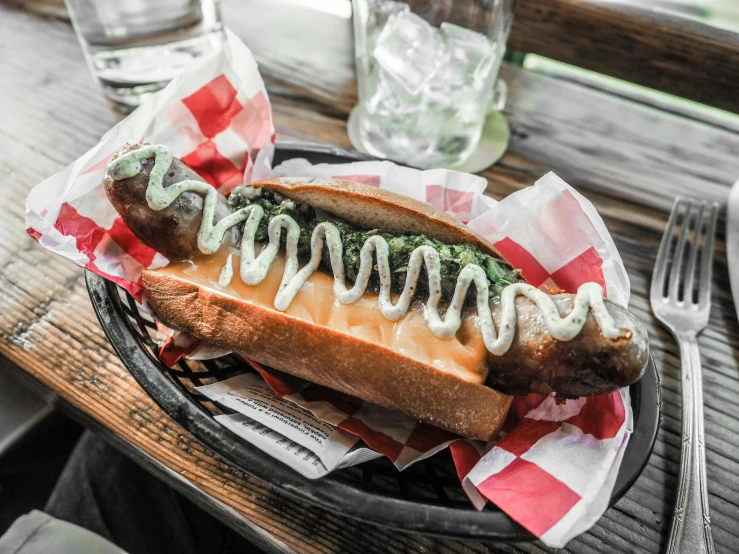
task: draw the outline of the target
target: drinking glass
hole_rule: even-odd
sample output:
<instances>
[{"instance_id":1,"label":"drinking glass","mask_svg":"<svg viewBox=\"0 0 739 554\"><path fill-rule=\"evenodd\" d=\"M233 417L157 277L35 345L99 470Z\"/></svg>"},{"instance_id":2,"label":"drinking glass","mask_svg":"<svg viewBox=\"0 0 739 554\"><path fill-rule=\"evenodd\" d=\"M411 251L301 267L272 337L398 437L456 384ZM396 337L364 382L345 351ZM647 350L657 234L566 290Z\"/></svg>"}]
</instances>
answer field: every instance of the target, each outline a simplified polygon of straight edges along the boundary
<instances>
[{"instance_id":1,"label":"drinking glass","mask_svg":"<svg viewBox=\"0 0 739 554\"><path fill-rule=\"evenodd\" d=\"M464 161L477 146L491 101L501 107L501 98L494 99L495 86L514 12L515 0L410 0L406 2L387 0L353 0L353 10L359 102L356 110L358 137L364 150L376 156L393 159L419 167L453 167Z\"/></svg>"},{"instance_id":2,"label":"drinking glass","mask_svg":"<svg viewBox=\"0 0 739 554\"><path fill-rule=\"evenodd\" d=\"M141 103L144 97L161 89L197 57L221 47L225 37L216 0L82 0L65 0L69 12L90 69L98 81L104 95L127 112Z\"/></svg>"}]
</instances>

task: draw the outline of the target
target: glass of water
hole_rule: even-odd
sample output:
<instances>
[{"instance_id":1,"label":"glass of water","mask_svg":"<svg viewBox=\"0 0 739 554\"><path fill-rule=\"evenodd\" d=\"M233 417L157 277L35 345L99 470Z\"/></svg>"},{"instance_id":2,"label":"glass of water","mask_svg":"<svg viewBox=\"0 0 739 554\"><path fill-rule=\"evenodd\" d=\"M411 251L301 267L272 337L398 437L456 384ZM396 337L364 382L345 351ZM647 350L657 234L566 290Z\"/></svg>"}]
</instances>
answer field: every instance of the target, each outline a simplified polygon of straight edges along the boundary
<instances>
[{"instance_id":1,"label":"glass of water","mask_svg":"<svg viewBox=\"0 0 739 554\"><path fill-rule=\"evenodd\" d=\"M106 96L126 112L134 109L148 95L161 89L197 57L221 47L225 37L216 0L65 0L66 4L89 66Z\"/></svg>"},{"instance_id":2,"label":"glass of water","mask_svg":"<svg viewBox=\"0 0 739 554\"><path fill-rule=\"evenodd\" d=\"M422 168L457 166L469 156L479 141L488 108L493 100L495 85L514 11L515 0L410 0L406 2L387 0L353 0L355 47L359 102L356 112L358 137L364 150L376 156L393 159Z\"/></svg>"}]
</instances>

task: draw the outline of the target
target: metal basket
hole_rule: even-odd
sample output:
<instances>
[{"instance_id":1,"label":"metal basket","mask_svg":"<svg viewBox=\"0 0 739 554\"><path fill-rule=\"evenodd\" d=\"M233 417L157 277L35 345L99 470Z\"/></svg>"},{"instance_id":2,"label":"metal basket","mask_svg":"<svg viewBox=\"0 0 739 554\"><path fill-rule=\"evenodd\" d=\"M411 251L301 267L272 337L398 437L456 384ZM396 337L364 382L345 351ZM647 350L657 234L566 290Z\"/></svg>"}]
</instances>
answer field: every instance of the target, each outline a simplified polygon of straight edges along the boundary
<instances>
[{"instance_id":1,"label":"metal basket","mask_svg":"<svg viewBox=\"0 0 739 554\"><path fill-rule=\"evenodd\" d=\"M400 473L388 459L382 458L336 471L321 479L307 479L218 424L212 416L228 412L196 391L195 387L227 379L241 373L254 370L246 362L232 355L206 361L181 360L170 369L158 357L158 347L150 336L155 324L126 291L88 271L86 277L92 303L105 332L127 369L157 404L208 448L222 456L240 469L298 499L338 513L374 524L447 537L504 541L529 540L535 538L489 502L482 512L475 511L463 491L448 448ZM611 500L612 505L628 490L648 461L657 432L660 408L658 377L652 359L643 378L630 388L635 423L634 432L626 450ZM304 157L315 163L353 161L360 158L356 154L334 148L310 146L278 146L275 162L295 157Z\"/></svg>"}]
</instances>

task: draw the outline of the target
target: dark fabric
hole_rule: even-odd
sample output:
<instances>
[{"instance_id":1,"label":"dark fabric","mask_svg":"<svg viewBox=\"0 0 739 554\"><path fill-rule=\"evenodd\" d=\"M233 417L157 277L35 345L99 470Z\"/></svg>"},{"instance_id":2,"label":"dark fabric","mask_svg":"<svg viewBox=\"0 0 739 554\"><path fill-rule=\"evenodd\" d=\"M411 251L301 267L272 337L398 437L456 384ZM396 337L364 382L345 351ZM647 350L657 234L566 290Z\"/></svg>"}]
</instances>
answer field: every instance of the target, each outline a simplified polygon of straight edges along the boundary
<instances>
[{"instance_id":1,"label":"dark fabric","mask_svg":"<svg viewBox=\"0 0 739 554\"><path fill-rule=\"evenodd\" d=\"M126 554L125 552L105 539L85 529L67 522L58 520L42 512L33 511L28 514L18 518L0 539L0 554Z\"/></svg>"},{"instance_id":2,"label":"dark fabric","mask_svg":"<svg viewBox=\"0 0 739 554\"><path fill-rule=\"evenodd\" d=\"M149 474L105 442L88 431L84 433L71 456L44 510L56 518L76 524L109 540L131 554L160 554L166 552L176 552L180 554L226 554L231 553L258 554L260 550L173 490Z\"/></svg>"}]
</instances>

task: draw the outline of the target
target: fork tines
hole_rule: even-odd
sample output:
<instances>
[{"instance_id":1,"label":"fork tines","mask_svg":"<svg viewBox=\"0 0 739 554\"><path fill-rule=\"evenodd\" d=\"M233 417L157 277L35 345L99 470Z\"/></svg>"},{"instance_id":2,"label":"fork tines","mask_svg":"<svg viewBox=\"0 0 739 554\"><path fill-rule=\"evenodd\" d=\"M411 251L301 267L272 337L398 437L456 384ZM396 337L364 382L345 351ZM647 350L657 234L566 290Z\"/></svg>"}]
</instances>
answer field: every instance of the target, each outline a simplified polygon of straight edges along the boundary
<instances>
[{"instance_id":1,"label":"fork tines","mask_svg":"<svg viewBox=\"0 0 739 554\"><path fill-rule=\"evenodd\" d=\"M702 309L710 306L710 294L714 239L718 216L718 203L678 197L675 201L659 250L651 286L651 298L653 302L659 298L673 303L695 305Z\"/></svg>"}]
</instances>

